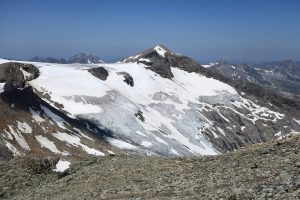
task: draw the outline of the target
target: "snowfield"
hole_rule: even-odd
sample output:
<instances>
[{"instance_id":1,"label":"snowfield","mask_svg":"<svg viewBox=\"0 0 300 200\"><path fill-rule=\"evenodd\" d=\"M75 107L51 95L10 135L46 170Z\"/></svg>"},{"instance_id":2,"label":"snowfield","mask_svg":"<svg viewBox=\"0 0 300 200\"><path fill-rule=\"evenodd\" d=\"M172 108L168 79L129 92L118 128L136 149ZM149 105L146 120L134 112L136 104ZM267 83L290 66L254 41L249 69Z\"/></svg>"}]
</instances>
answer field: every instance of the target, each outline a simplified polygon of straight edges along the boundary
<instances>
[{"instance_id":1,"label":"snowfield","mask_svg":"<svg viewBox=\"0 0 300 200\"><path fill-rule=\"evenodd\" d=\"M171 67L171 71L174 76L172 79L164 78L149 69L143 63L85 64L54 64L33 62L33 64L40 70L40 76L28 83L41 98L55 108L67 114L70 118L85 120L101 129L111 133L111 137L105 136L106 142L115 147L130 152L149 155L171 156L216 155L222 152L222 141L226 140L233 141L233 149L239 146L235 142L234 134L251 130L259 126L262 121L267 124L277 123L285 118L284 114L273 111L256 103L239 94L234 88L218 80L194 73L190 73L177 68ZM68 128L69 124L46 107L41 106L42 114L30 107L30 112L34 121L40 124L47 118L66 132L53 131L52 136L69 146L79 147L88 154L104 156L103 152L83 144L81 139L94 141L79 130L71 134ZM28 124L20 122L17 129L11 126L7 131L7 138L11 137L15 138L22 148L30 150L30 148L20 133L30 134L31 130ZM41 147L48 149L52 152L65 155L69 152L59 150L53 141L42 135L35 136ZM102 67L109 73L105 81L91 74L88 69ZM158 46L154 49L162 58L167 53L162 47ZM133 87L125 81L124 73L131 77L134 83ZM277 137L281 137L285 132L274 128L273 134ZM12 144L8 142L6 146L17 155L18 153ZM145 62L152 62L148 59L141 58L137 55L133 57ZM94 131L87 123L87 129ZM6 61L0 58L0 64ZM249 142L245 138L245 143Z\"/></svg>"},{"instance_id":2,"label":"snowfield","mask_svg":"<svg viewBox=\"0 0 300 200\"><path fill-rule=\"evenodd\" d=\"M85 119L100 127L109 130L115 138L106 138L110 144L121 149L127 149L145 154L182 156L191 155L212 155L219 154L203 131L209 131L215 138L227 136L224 130L215 126L213 121L201 112L215 110L210 104L215 103L226 104L227 108L252 121L271 115L270 120L275 120L283 116L265 109L254 104L249 108L246 101L230 86L217 80L196 74L187 72L177 68L170 68L175 77L171 79L163 78L152 71L146 69L145 64L131 63L101 64L95 65L69 65L34 63L40 70L40 77L30 82L31 86L43 94L48 94L50 99L43 98L53 106L55 102L63 105L62 110L67 112L71 117ZM88 149L80 144L79 138L69 138L61 133L56 133L55 137L75 145L79 145L88 152L93 154L102 155L101 153ZM105 81L99 79L89 73L87 69L102 66L108 71L109 75ZM127 84L120 72L126 72L133 78L134 84L133 88ZM45 109L45 113L61 126L63 125L62 121ZM251 116L247 116L238 110L243 106L251 112ZM157 48L159 55L164 56L165 52L161 49ZM226 119L218 110L220 116ZM228 100L235 99L234 103ZM266 116L261 116L262 112Z\"/></svg>"}]
</instances>

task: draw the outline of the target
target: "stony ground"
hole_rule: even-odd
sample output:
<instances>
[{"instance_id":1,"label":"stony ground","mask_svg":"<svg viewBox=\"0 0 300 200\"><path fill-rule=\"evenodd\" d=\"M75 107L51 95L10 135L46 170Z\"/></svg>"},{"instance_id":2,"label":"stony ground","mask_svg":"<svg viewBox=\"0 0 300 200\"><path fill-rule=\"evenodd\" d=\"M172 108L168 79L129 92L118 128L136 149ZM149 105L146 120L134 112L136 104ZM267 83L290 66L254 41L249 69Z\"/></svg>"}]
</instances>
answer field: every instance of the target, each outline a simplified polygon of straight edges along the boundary
<instances>
[{"instance_id":1,"label":"stony ground","mask_svg":"<svg viewBox=\"0 0 300 200\"><path fill-rule=\"evenodd\" d=\"M170 159L153 157L131 156L119 156L95 158L73 158L71 168L63 174L51 171L58 158L16 158L11 161L0 161L0 199L232 199L300 199L300 136L295 136L284 140L261 144L257 144L245 149L219 156L213 156L186 158L174 158Z\"/></svg>"}]
</instances>

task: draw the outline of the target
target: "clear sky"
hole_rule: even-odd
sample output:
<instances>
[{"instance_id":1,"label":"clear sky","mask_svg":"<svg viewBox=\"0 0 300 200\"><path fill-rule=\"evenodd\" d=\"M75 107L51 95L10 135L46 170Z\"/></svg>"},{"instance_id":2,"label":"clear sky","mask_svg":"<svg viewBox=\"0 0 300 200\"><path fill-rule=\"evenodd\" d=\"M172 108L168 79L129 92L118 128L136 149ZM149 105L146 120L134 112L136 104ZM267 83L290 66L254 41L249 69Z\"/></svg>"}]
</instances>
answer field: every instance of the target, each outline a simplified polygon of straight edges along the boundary
<instances>
[{"instance_id":1,"label":"clear sky","mask_svg":"<svg viewBox=\"0 0 300 200\"><path fill-rule=\"evenodd\" d=\"M76 53L83 52L94 54L107 61L116 60L129 56L160 43L179 53L190 56L201 62L206 62L223 59L235 62L253 62L289 59L300 60L300 0L294 0L0 0L0 57L7 57L23 59L39 56L68 57Z\"/></svg>"}]
</instances>

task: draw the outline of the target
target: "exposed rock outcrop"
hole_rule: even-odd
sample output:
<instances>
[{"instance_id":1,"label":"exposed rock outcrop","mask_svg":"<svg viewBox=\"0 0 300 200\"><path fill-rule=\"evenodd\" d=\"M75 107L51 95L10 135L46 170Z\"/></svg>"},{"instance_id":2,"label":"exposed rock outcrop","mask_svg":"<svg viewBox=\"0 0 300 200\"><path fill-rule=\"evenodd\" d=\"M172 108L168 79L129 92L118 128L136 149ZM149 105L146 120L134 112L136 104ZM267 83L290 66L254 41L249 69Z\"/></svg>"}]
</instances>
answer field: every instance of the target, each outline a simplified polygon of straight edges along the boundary
<instances>
[{"instance_id":1,"label":"exposed rock outcrop","mask_svg":"<svg viewBox=\"0 0 300 200\"><path fill-rule=\"evenodd\" d=\"M134 85L134 81L132 77L129 73L125 72L119 72L116 74L121 75L124 77L124 82L131 86L132 88Z\"/></svg>"},{"instance_id":2,"label":"exposed rock outcrop","mask_svg":"<svg viewBox=\"0 0 300 200\"><path fill-rule=\"evenodd\" d=\"M26 82L35 79L39 76L39 71L35 66L30 64L16 63L10 62L12 63L5 63L0 65L0 78L2 82L5 82L4 89L4 91L8 92L8 91L19 88L24 88L26 84Z\"/></svg>"},{"instance_id":3,"label":"exposed rock outcrop","mask_svg":"<svg viewBox=\"0 0 300 200\"><path fill-rule=\"evenodd\" d=\"M100 79L104 81L106 80L109 74L107 70L105 68L101 67L96 67L98 68L92 68L88 70L91 74Z\"/></svg>"}]
</instances>

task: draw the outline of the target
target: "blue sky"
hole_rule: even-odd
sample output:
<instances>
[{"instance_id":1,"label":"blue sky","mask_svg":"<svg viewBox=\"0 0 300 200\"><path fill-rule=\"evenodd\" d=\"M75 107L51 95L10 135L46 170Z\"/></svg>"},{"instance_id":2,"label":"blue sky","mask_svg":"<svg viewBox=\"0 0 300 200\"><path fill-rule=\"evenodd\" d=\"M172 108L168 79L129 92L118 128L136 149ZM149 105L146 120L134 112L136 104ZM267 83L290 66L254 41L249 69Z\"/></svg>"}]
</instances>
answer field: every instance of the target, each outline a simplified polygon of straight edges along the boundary
<instances>
[{"instance_id":1,"label":"blue sky","mask_svg":"<svg viewBox=\"0 0 300 200\"><path fill-rule=\"evenodd\" d=\"M223 59L235 62L255 62L288 59L300 60L300 1L296 0L150 0L62 0L0 0L0 57L7 57L23 59L39 56L67 57L79 52L85 52L100 56L103 60L110 61L129 56L160 43L179 53L190 56L201 62L206 62Z\"/></svg>"}]
</instances>

